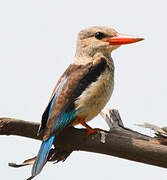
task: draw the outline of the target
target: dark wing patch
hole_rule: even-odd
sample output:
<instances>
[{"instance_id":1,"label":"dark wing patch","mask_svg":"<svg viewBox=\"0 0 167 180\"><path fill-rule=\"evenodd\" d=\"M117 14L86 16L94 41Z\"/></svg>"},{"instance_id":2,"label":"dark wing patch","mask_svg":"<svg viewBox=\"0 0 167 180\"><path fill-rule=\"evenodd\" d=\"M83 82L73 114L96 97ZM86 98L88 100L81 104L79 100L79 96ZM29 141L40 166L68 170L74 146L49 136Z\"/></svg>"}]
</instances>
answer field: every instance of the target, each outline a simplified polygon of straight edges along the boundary
<instances>
[{"instance_id":1,"label":"dark wing patch","mask_svg":"<svg viewBox=\"0 0 167 180\"><path fill-rule=\"evenodd\" d=\"M41 133L42 130L45 129L48 118L49 114L49 112L51 104L52 101L53 100L51 100L48 105L43 114L42 117L40 128L38 134ZM52 99L55 97L53 95L53 98Z\"/></svg>"},{"instance_id":2,"label":"dark wing patch","mask_svg":"<svg viewBox=\"0 0 167 180\"><path fill-rule=\"evenodd\" d=\"M93 66L91 66L87 74L81 78L78 84L78 85L73 92L70 100L70 103L67 109L66 108L66 112L70 112L74 110L75 108L74 102L82 93L91 83L96 81L98 77L102 74L107 66L107 63L105 59L103 58L102 57L99 63L98 63Z\"/></svg>"}]
</instances>

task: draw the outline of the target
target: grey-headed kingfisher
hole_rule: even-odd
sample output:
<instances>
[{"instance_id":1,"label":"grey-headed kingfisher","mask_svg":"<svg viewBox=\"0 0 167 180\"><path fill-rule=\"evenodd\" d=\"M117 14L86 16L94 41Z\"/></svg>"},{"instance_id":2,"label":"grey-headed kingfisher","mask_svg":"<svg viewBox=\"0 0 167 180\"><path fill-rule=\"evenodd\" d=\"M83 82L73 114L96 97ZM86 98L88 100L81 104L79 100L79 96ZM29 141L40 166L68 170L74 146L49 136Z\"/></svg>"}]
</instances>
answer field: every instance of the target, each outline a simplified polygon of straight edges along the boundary
<instances>
[{"instance_id":1,"label":"grey-headed kingfisher","mask_svg":"<svg viewBox=\"0 0 167 180\"><path fill-rule=\"evenodd\" d=\"M114 86L114 65L113 60L111 56L111 52L119 47L124 44L128 44L143 40L143 38L139 38L135 36L122 35L113 29L105 27L91 27L81 31L78 36L76 53L73 62L67 69L60 78L51 96L49 103L44 112L42 116L41 127L40 125L39 134L42 133L43 139L41 146L36 159L33 166L32 171L32 176L28 179L31 179L40 173L40 172L47 161L48 155L56 135L61 131L68 126L76 125L80 123L88 129L88 133L86 137L90 134L97 131L97 129L93 129L85 123L92 119L99 114L106 104L110 98L112 94Z\"/></svg>"}]
</instances>

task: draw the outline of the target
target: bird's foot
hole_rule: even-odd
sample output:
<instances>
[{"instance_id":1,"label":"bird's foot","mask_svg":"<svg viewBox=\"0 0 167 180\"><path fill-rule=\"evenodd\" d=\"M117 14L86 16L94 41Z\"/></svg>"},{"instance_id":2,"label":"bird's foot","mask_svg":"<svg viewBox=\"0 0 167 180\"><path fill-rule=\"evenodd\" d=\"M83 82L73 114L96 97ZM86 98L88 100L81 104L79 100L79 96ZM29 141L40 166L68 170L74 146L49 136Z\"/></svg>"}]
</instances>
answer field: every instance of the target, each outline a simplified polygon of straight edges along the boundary
<instances>
[{"instance_id":1,"label":"bird's foot","mask_svg":"<svg viewBox=\"0 0 167 180\"><path fill-rule=\"evenodd\" d=\"M86 139L90 136L88 135L98 132L103 132L107 133L108 132L104 130L99 128L93 128L95 129L92 128L90 129L88 129L88 133L86 135Z\"/></svg>"},{"instance_id":2,"label":"bird's foot","mask_svg":"<svg viewBox=\"0 0 167 180\"><path fill-rule=\"evenodd\" d=\"M93 128L95 129L92 128L83 121L81 119L79 123L85 127L88 131L85 138L87 139L89 136L90 135L97 132L103 132L107 133L108 132L104 130L99 128Z\"/></svg>"}]
</instances>

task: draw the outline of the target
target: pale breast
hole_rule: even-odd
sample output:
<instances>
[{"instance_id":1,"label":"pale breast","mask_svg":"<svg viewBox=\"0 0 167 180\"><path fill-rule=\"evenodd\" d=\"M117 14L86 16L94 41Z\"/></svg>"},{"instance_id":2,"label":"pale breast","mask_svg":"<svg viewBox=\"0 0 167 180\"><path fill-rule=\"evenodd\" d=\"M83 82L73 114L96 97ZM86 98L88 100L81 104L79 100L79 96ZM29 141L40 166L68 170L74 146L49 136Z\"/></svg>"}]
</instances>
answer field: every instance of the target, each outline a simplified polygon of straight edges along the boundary
<instances>
[{"instance_id":1,"label":"pale breast","mask_svg":"<svg viewBox=\"0 0 167 180\"><path fill-rule=\"evenodd\" d=\"M112 94L114 85L114 76L113 72L108 69L110 68L106 68L106 69L98 78L96 82L94 82L86 88L84 92L79 96L75 102L75 105L76 109L82 109L82 110L78 115L76 119L85 119L83 120L88 121L90 120L100 113L110 98ZM77 122L73 123L76 124L77 124Z\"/></svg>"}]
</instances>

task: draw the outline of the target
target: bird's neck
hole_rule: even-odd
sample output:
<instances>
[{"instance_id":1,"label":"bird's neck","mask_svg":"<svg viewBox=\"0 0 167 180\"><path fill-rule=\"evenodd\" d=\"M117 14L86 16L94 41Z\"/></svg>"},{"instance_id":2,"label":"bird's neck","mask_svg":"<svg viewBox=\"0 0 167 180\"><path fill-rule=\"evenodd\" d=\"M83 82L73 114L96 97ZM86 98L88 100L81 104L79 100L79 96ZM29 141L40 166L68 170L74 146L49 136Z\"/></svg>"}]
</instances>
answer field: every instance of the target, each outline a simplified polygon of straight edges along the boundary
<instances>
[{"instance_id":1,"label":"bird's neck","mask_svg":"<svg viewBox=\"0 0 167 180\"><path fill-rule=\"evenodd\" d=\"M76 53L73 63L79 65L83 65L87 64L91 62L93 62L94 59L102 57L106 57L104 58L110 62L108 63L112 63L113 65L113 61L110 53L107 53L97 52L93 55L85 54L78 54Z\"/></svg>"}]
</instances>

